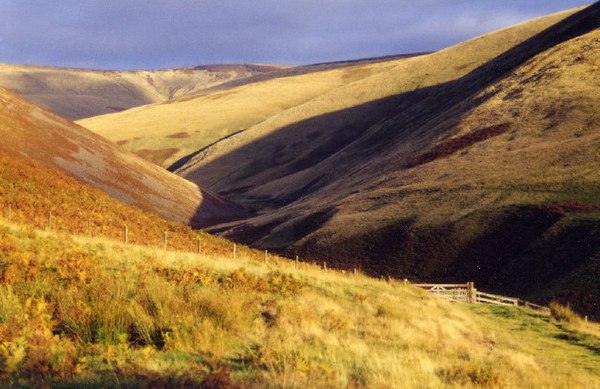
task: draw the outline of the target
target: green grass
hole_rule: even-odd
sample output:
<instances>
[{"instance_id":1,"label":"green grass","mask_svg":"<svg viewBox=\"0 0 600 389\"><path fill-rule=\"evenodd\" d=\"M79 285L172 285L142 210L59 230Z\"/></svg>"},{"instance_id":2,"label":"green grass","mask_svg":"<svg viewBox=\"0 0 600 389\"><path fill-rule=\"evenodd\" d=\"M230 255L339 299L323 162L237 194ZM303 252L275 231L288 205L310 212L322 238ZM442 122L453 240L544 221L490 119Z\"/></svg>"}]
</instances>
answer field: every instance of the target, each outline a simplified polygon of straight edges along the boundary
<instances>
[{"instance_id":1,"label":"green grass","mask_svg":"<svg viewBox=\"0 0 600 389\"><path fill-rule=\"evenodd\" d=\"M600 374L600 338L596 335L586 333L579 328L583 323L569 323L557 321L551 317L543 315L537 315L525 310L506 307L486 305L473 305L468 308L473 312L494 320L495 324L483 324L484 328L493 332L493 328L499 325L510 331L510 339L504 334L506 340L515 353L530 350L534 350L534 360L538 363L553 369L560 369L561 363L575 363L586 371L596 375Z\"/></svg>"}]
</instances>

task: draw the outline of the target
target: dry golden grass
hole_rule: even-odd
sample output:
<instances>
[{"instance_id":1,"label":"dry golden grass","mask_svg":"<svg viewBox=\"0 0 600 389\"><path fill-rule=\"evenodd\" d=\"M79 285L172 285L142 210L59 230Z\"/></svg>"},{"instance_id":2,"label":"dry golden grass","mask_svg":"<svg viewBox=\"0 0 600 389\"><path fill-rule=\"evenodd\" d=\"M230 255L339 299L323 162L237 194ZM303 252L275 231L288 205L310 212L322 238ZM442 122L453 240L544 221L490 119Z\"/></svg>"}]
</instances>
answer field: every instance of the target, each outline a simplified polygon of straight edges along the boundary
<instances>
[{"instance_id":1,"label":"dry golden grass","mask_svg":"<svg viewBox=\"0 0 600 389\"><path fill-rule=\"evenodd\" d=\"M73 237L18 227L3 220L0 224L0 368L3 384L79 386L115 385L165 387L311 387L429 387L522 387L591 388L600 386L600 368L594 348L600 341L541 316L515 308L495 309L448 303L409 286L309 267L295 270L293 263L274 259L267 263L241 257L236 261L221 257L191 255L122 244L98 238Z\"/></svg>"}]
</instances>

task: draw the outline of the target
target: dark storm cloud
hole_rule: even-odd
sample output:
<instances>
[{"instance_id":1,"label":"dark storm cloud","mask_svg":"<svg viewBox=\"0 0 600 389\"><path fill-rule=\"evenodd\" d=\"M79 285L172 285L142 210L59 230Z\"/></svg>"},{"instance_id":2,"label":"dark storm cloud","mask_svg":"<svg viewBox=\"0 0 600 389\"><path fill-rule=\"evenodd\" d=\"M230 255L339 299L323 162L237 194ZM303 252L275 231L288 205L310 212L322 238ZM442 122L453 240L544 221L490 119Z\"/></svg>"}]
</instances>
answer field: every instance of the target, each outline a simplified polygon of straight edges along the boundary
<instances>
[{"instance_id":1,"label":"dark storm cloud","mask_svg":"<svg viewBox=\"0 0 600 389\"><path fill-rule=\"evenodd\" d=\"M26 63L101 68L157 68L212 63L281 63L298 64L440 49L471 37L534 17L590 3L578 0L273 0L254 1L235 0L64 0L58 1L36 0L0 0L0 63Z\"/></svg>"}]
</instances>

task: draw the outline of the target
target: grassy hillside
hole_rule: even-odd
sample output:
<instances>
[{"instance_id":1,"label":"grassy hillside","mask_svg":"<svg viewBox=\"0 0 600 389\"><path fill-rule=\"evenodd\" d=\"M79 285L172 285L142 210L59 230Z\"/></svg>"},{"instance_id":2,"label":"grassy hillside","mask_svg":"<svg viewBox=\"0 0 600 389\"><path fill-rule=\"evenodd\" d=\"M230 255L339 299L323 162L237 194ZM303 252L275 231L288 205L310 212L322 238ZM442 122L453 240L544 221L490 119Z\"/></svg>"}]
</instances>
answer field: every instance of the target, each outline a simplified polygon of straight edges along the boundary
<instances>
[{"instance_id":1,"label":"grassy hillside","mask_svg":"<svg viewBox=\"0 0 600 389\"><path fill-rule=\"evenodd\" d=\"M219 387L432 387L519 387L600 388L600 369L597 353L600 346L599 327L579 322L562 309L559 316L572 322L561 322L519 309L445 303L409 286L314 269L296 269L277 260L266 263L241 257L236 262L223 257L182 254L120 244L99 238L78 238L19 227L2 219L0 223L0 381L9 386L76 386Z\"/></svg>"},{"instance_id":2,"label":"grassy hillside","mask_svg":"<svg viewBox=\"0 0 600 389\"><path fill-rule=\"evenodd\" d=\"M82 181L102 190L114 198L119 200L159 214L169 219L200 226L234 218L242 212L240 208L201 189L197 186L142 159L124 151L109 141L75 124L43 110L5 90L0 89L0 151L9 155L34 160L52 169L58 169L71 175ZM40 188L40 195L46 192Z\"/></svg>"},{"instance_id":3,"label":"grassy hillside","mask_svg":"<svg viewBox=\"0 0 600 389\"><path fill-rule=\"evenodd\" d=\"M382 119L383 112L370 112L370 108L359 110L354 114L333 115L332 113L365 104L375 105L380 99L457 79L510 48L562 19L574 11L570 11L530 22L466 42L453 48L428 55L353 66L295 76L277 78L245 85L233 89L206 94L197 98L143 107L118 113L82 120L80 124L114 141L123 143L126 148L148 158L151 150L162 155L172 152L167 159L149 159L166 167L179 159L219 140L226 138L189 162L184 172L187 177L223 189L239 177L224 178L229 172L217 166L214 172L192 173L206 163L268 136L282 129L291 128L285 135L288 148L297 145L291 151L278 149L279 145L270 145L263 154L272 155L277 164L282 164L292 158L304 157L327 142L343 144L356 135L357 128L361 129ZM307 131L290 131L295 123L302 123L301 128L317 127ZM344 129L341 138L337 129ZM231 163L239 167L239 160ZM253 168L256 163L245 164ZM249 158L244 154L240 159Z\"/></svg>"},{"instance_id":4,"label":"grassy hillside","mask_svg":"<svg viewBox=\"0 0 600 389\"><path fill-rule=\"evenodd\" d=\"M267 247L298 247L303 255L338 257L340 265L359 260L375 273L414 277L474 277L502 289L507 283L492 280L475 266L456 272L459 261L478 263L486 259L506 265L508 259L531 257L531 252L553 240L565 254L569 236L582 240L595 236L593 223L597 203L597 124L598 100L594 98L599 82L596 71L598 32L584 22L587 15L594 15L593 8L543 33L454 82L401 94L395 97L299 122L250 141L252 130L244 133L249 143L243 147L231 140L206 151L198 157L198 165L181 168L180 172L238 200L261 208L275 204L283 207L230 229L230 236ZM503 220L521 205L557 206L555 216L547 218L544 211L527 213L522 218L541 227L537 230L519 235L528 239L527 243L509 240L518 238L519 231ZM556 268L554 278L563 269L590 261L598 248L578 251L577 262ZM579 37L564 33L572 25L585 27ZM487 250L469 248L485 237L489 243ZM494 236L504 235L508 250L494 244ZM532 285L549 288L550 276ZM520 66L510 65L517 57L525 60ZM321 138L308 137L315 132L322 134ZM590 221L579 224L582 214ZM489 210L487 217L476 211ZM510 278L512 264L504 276ZM559 218L564 221L550 229ZM424 56L407 61L423 61ZM469 226L466 234L459 228Z\"/></svg>"},{"instance_id":5,"label":"grassy hillside","mask_svg":"<svg viewBox=\"0 0 600 389\"><path fill-rule=\"evenodd\" d=\"M415 279L461 281L471 279L491 290L525 296L544 303L553 297L573 303L579 311L600 317L600 289L596 281L599 270L596 259L600 254L598 148L599 76L600 4L540 18L479 37L433 54L370 65L374 70L365 75L361 66L310 74L300 87L293 86L294 77L258 82L192 99L90 119L85 124L100 131L137 134L139 144L167 144L152 138L159 126L166 132L176 132L185 124L206 119L197 137L227 137L189 156L178 164L176 173L256 210L258 215L247 220L221 225L212 229L240 242L322 260L343 268L362 267L366 273ZM359 75L347 83L336 84L341 71ZM301 102L289 98L307 97Z\"/></svg>"},{"instance_id":6,"label":"grassy hillside","mask_svg":"<svg viewBox=\"0 0 600 389\"><path fill-rule=\"evenodd\" d=\"M110 197L102 191L84 183L56 169L51 169L41 163L9 153L1 152L0 160L0 215L11 222L31 228L49 229L63 233L107 238L124 241L125 226L128 230L128 243L164 248L164 235L166 231L168 248L184 251L197 252L200 238L202 252L208 255L232 255L232 242L193 229L186 225L164 219L153 213L143 211L136 207L125 204ZM263 253L254 251L239 244L237 250L238 254L249 257L264 258ZM51 214L50 225L47 217Z\"/></svg>"},{"instance_id":7,"label":"grassy hillside","mask_svg":"<svg viewBox=\"0 0 600 389\"><path fill-rule=\"evenodd\" d=\"M168 167L179 160L215 142L247 129L291 108L301 105L326 93L378 73L388 71L405 59L396 59L377 63L369 63L318 71L311 71L305 74L281 76L263 81L240 86L232 89L220 90L192 98L185 98L165 103L140 107L122 112L85 119L78 123L105 137L121 144L127 149L164 167Z\"/></svg>"},{"instance_id":8,"label":"grassy hillside","mask_svg":"<svg viewBox=\"0 0 600 389\"><path fill-rule=\"evenodd\" d=\"M282 69L282 66L258 65L214 65L158 70L122 71L108 71L21 65L0 64L0 86L14 92L60 116L73 120L124 110L132 107L164 101L179 97L197 93L203 90L226 82L259 74Z\"/></svg>"}]
</instances>

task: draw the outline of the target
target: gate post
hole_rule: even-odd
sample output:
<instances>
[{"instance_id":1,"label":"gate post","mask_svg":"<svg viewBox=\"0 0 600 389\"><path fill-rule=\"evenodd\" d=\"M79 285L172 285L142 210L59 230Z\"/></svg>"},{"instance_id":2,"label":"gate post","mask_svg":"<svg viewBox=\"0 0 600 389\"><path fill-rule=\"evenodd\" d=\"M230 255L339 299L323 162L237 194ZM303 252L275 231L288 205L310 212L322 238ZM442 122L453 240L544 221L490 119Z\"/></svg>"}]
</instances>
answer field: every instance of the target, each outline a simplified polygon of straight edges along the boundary
<instances>
[{"instance_id":1,"label":"gate post","mask_svg":"<svg viewBox=\"0 0 600 389\"><path fill-rule=\"evenodd\" d=\"M476 290L474 286L474 282L467 282L467 297L468 303L472 304L476 303Z\"/></svg>"}]
</instances>

